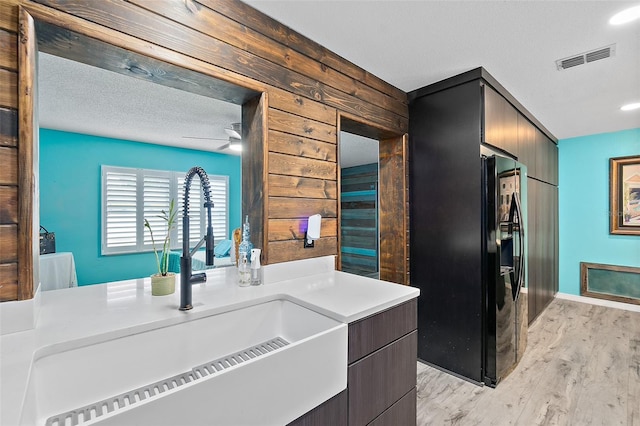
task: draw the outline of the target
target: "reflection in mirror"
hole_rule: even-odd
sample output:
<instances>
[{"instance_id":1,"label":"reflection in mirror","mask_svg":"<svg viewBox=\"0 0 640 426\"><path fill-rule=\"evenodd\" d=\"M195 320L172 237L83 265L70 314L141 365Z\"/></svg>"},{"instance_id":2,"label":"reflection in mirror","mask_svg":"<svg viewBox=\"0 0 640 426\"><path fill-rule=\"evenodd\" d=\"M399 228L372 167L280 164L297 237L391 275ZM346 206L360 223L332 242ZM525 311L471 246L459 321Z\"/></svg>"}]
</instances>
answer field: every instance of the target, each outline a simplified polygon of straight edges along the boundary
<instances>
[{"instance_id":1,"label":"reflection in mirror","mask_svg":"<svg viewBox=\"0 0 640 426\"><path fill-rule=\"evenodd\" d=\"M378 187L379 165L379 144L377 140L341 131L339 148L340 172L340 195L341 211L340 215L341 257L341 267L342 271L375 278L379 278L379 219L378 208L379 200Z\"/></svg>"},{"instance_id":2,"label":"reflection in mirror","mask_svg":"<svg viewBox=\"0 0 640 426\"><path fill-rule=\"evenodd\" d=\"M157 217L173 197L182 212L182 180L187 170L196 165L203 167L211 179L214 193L214 216L217 265L230 265L228 243L233 230L241 225L242 210L241 155L229 149L236 136L229 130L241 131L241 106L120 74L41 52L38 67L38 103L40 154L39 185L40 223L56 236L56 255L41 255L41 269L42 290L79 285L94 284L148 276L156 272L156 261L151 249L150 235L141 223L147 217L152 225L156 242L164 239L162 223ZM203 220L198 220L198 188L192 187L190 209L190 234L197 240L202 233ZM171 245L177 255L170 257L170 268L178 272L182 230L178 228L172 236Z\"/></svg>"}]
</instances>

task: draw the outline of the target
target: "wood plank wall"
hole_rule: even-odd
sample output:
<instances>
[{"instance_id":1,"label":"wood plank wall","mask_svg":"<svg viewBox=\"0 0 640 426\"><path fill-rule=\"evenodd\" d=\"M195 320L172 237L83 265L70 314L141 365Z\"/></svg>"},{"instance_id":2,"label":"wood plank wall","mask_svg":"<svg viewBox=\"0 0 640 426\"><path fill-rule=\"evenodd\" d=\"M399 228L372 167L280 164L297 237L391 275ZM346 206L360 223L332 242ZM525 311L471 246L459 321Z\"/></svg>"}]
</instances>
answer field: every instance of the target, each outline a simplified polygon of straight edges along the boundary
<instances>
[{"instance_id":1,"label":"wood plank wall","mask_svg":"<svg viewBox=\"0 0 640 426\"><path fill-rule=\"evenodd\" d=\"M22 5L29 11L70 21L111 40L127 40L130 45L145 45L150 54L163 54L179 66L182 57L194 59L213 76L266 92L267 118L264 184L264 238L268 263L337 254L337 143L338 113L344 113L401 137L408 130L407 94L237 0L187 0L183 1L157 0L36 0L0 0L0 301L33 297L19 293L18 271L19 259L17 252L19 202L25 189L18 186L18 148L18 6ZM305 218L314 212L323 214L322 236L313 249L302 249Z\"/></svg>"}]
</instances>

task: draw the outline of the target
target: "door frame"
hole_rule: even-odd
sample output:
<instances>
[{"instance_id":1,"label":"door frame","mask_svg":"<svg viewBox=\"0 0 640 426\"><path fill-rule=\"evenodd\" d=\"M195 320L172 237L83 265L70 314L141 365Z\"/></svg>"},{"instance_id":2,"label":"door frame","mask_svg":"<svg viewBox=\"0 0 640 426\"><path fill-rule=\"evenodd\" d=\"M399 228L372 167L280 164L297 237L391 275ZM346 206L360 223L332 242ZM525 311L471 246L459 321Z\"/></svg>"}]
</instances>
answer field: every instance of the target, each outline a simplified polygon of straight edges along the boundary
<instances>
[{"instance_id":1,"label":"door frame","mask_svg":"<svg viewBox=\"0 0 640 426\"><path fill-rule=\"evenodd\" d=\"M408 133L402 134L355 116L342 112L338 112L337 122L338 150L340 149L340 135L342 131L377 140L379 141L378 210L379 250L379 262L380 280L409 285L409 239L408 138ZM336 264L336 269L341 270L341 192L340 159L338 154L337 187L338 195L337 222L338 228L337 236L338 246Z\"/></svg>"}]
</instances>

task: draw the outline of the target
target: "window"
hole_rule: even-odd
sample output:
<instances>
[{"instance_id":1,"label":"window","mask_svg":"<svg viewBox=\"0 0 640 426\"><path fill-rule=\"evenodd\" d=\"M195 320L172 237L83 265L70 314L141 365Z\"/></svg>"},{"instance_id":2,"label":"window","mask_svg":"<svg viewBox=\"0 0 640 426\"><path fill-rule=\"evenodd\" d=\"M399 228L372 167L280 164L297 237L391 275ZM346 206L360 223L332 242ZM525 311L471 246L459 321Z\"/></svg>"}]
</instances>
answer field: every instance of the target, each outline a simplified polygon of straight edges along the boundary
<instances>
[{"instance_id":1,"label":"window","mask_svg":"<svg viewBox=\"0 0 640 426\"><path fill-rule=\"evenodd\" d=\"M165 239L166 224L159 216L163 210L169 209L171 199L175 200L178 216L178 225L171 236L171 249L180 249L182 240L182 205L184 197L184 178L187 172L182 172L102 166L102 255L142 252L152 250L152 243L150 233L144 226L144 218L148 220L154 232L156 243ZM211 196L214 206L212 210L212 225L216 242L228 238L228 176L209 175L211 187ZM194 246L206 232L206 211L199 178L197 176L192 180L190 192L189 215L190 223L189 229L190 245Z\"/></svg>"}]
</instances>

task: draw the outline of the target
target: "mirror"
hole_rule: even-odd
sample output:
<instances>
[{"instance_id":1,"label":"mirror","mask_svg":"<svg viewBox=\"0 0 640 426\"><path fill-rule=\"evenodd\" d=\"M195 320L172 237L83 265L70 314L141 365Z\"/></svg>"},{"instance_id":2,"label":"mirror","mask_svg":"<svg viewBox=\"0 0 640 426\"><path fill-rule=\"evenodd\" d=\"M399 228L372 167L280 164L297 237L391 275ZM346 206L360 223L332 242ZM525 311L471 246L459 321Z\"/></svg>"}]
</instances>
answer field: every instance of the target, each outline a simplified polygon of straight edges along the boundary
<instances>
[{"instance_id":1,"label":"mirror","mask_svg":"<svg viewBox=\"0 0 640 426\"><path fill-rule=\"evenodd\" d=\"M379 201L379 140L341 131L340 136L339 154L340 174L340 237L341 271L374 278L379 278L380 274L379 255L379 213L378 209Z\"/></svg>"},{"instance_id":2,"label":"mirror","mask_svg":"<svg viewBox=\"0 0 640 426\"><path fill-rule=\"evenodd\" d=\"M40 223L56 235L56 255L46 255L60 266L62 253L72 253L71 261L75 266L78 285L86 285L149 276L157 270L154 254L140 247L150 242L148 232L136 221L138 241L125 243L134 248L107 253L103 227L106 222L101 201L107 192L105 166L114 166L134 170L171 171L182 177L189 168L198 165L205 169L213 182L217 176L226 176L228 183L226 206L218 215L227 224L215 232L229 240L234 229L241 226L243 203L242 157L229 149L239 136L252 140L250 126L240 126L246 105L260 93L219 81L212 77L162 62L44 23L36 23L39 46L37 77L39 88L35 114L39 119L39 171L39 198ZM154 176L145 172L135 178L149 183L149 198L138 198L136 209L143 209L145 217L157 213L150 204L156 202L156 207L168 203L168 194L179 194L175 197L178 210L182 212L181 178L171 178L174 192L166 193ZM194 199L198 185L194 179L190 195L191 236L197 237L201 231L193 229ZM116 187L114 204L125 203L124 194ZM181 240L175 238L171 245L180 253ZM221 255L217 266L231 263ZM71 280L66 271L62 280ZM61 260L68 266L69 258ZM118 223L110 228L117 231Z\"/></svg>"}]
</instances>

